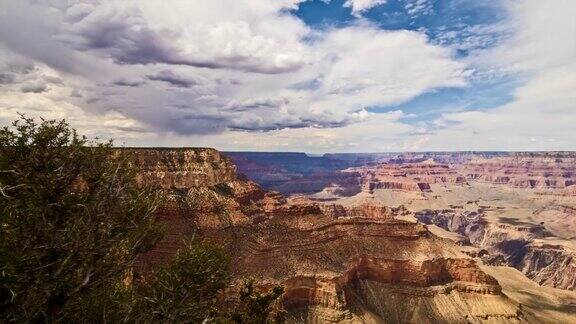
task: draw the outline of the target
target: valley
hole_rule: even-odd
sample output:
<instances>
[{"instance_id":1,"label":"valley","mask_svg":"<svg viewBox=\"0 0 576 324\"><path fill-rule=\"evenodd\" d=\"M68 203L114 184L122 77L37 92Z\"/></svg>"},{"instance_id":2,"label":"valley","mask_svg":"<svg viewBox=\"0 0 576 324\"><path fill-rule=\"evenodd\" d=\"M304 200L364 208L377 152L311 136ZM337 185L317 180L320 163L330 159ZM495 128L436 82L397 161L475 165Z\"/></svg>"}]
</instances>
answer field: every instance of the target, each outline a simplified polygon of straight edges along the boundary
<instances>
[{"instance_id":1,"label":"valley","mask_svg":"<svg viewBox=\"0 0 576 324\"><path fill-rule=\"evenodd\" d=\"M304 154L294 154L287 160L280 153L261 156L257 153L223 153L210 149L132 149L145 171L139 175L141 185L161 187L170 193L169 203L157 212L167 227L167 235L155 249L142 256L139 267L141 273L173 256L185 236L222 244L231 256L233 280L239 283L243 278L254 277L266 287L279 284L286 288L280 303L288 312L289 322L387 323L412 322L478 323L483 322L570 322L576 318L574 223L576 200L571 191L573 157L529 157L525 159L547 162L534 177L524 172L498 171L512 175L506 183L499 177L478 176L478 167L465 164L478 159L508 159L503 153L483 154L403 154L353 155L310 157Z\"/></svg>"}]
</instances>

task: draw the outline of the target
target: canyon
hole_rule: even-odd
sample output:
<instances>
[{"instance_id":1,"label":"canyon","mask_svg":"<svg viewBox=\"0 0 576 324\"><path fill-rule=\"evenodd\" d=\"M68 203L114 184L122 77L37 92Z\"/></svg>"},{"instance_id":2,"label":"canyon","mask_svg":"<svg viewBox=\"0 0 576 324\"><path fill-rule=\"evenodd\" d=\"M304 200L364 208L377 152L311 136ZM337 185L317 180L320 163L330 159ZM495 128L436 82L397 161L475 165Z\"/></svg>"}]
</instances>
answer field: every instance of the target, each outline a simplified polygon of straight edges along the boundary
<instances>
[{"instance_id":1,"label":"canyon","mask_svg":"<svg viewBox=\"0 0 576 324\"><path fill-rule=\"evenodd\" d=\"M279 303L288 313L288 321L294 323L393 323L574 322L576 318L576 255L574 251L576 197L573 182L576 177L576 153L505 153L501 152L429 153L335 154L314 156L298 153L219 152L213 149L189 148L129 148L142 170L138 176L139 185L157 187L169 192L169 200L157 212L166 229L166 235L156 248L140 257L137 269L142 273L173 257L185 238L217 242L231 255L233 283L238 284L245 278L254 277L264 287L280 284L286 289Z\"/></svg>"}]
</instances>

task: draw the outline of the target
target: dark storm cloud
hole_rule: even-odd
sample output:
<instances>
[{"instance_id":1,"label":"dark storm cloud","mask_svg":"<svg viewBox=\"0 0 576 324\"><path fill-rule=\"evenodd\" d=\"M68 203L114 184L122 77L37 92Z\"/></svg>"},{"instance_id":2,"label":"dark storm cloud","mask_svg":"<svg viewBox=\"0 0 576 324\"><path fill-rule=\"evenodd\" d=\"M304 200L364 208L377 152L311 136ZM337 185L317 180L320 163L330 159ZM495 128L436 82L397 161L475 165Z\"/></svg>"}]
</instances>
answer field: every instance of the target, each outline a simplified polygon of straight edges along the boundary
<instances>
[{"instance_id":1,"label":"dark storm cloud","mask_svg":"<svg viewBox=\"0 0 576 324\"><path fill-rule=\"evenodd\" d=\"M144 128L140 127L120 126L112 126L111 128L121 131L135 133L149 133L150 131Z\"/></svg>"},{"instance_id":2,"label":"dark storm cloud","mask_svg":"<svg viewBox=\"0 0 576 324\"><path fill-rule=\"evenodd\" d=\"M56 10L47 10L41 5L31 5L26 1L2 1L0 16L0 43L10 49L10 51L30 60L42 62L55 69L73 74L84 73L91 64L87 61L82 60L65 46L57 40L61 26L59 21L60 13ZM21 69L20 74L31 72L35 67L30 64L25 64L15 67Z\"/></svg>"},{"instance_id":3,"label":"dark storm cloud","mask_svg":"<svg viewBox=\"0 0 576 324\"><path fill-rule=\"evenodd\" d=\"M134 87L138 87L145 84L145 82L143 81L133 80L121 79L120 79L113 82L112 83L112 84L117 86Z\"/></svg>"},{"instance_id":4,"label":"dark storm cloud","mask_svg":"<svg viewBox=\"0 0 576 324\"><path fill-rule=\"evenodd\" d=\"M221 133L226 130L228 125L230 122L228 118L220 116L194 115L186 115L176 119L172 119L166 127L167 129L183 135L196 134L210 134Z\"/></svg>"},{"instance_id":5,"label":"dark storm cloud","mask_svg":"<svg viewBox=\"0 0 576 324\"><path fill-rule=\"evenodd\" d=\"M102 101L104 99L97 97L88 97L90 98L86 98L85 102L88 104L92 104L97 103Z\"/></svg>"},{"instance_id":6,"label":"dark storm cloud","mask_svg":"<svg viewBox=\"0 0 576 324\"><path fill-rule=\"evenodd\" d=\"M20 90L24 93L40 93L44 92L48 90L48 88L46 84L36 83L32 83L30 84L25 84L21 86Z\"/></svg>"},{"instance_id":7,"label":"dark storm cloud","mask_svg":"<svg viewBox=\"0 0 576 324\"><path fill-rule=\"evenodd\" d=\"M247 123L243 124L232 125L228 128L232 130L246 131L261 132L265 132L284 129L287 128L291 128L295 129L300 128L307 128L311 125L301 122L297 122L295 123L273 123L264 125Z\"/></svg>"},{"instance_id":8,"label":"dark storm cloud","mask_svg":"<svg viewBox=\"0 0 576 324\"><path fill-rule=\"evenodd\" d=\"M30 73L35 69L34 65L30 64L25 64L11 63L4 67L2 72L0 72L0 84L12 84L18 82L18 77L21 76L26 75Z\"/></svg>"},{"instance_id":9,"label":"dark storm cloud","mask_svg":"<svg viewBox=\"0 0 576 324\"><path fill-rule=\"evenodd\" d=\"M146 76L149 80L166 82L174 86L188 88L199 84L199 82L195 80L178 75L171 71L165 70L152 75L148 75Z\"/></svg>"},{"instance_id":10,"label":"dark storm cloud","mask_svg":"<svg viewBox=\"0 0 576 324\"><path fill-rule=\"evenodd\" d=\"M28 74L34 71L36 68L33 64L29 63L10 63L12 64L8 64L8 70L14 73L24 75Z\"/></svg>"},{"instance_id":11,"label":"dark storm cloud","mask_svg":"<svg viewBox=\"0 0 576 324\"><path fill-rule=\"evenodd\" d=\"M224 109L226 110L240 112L244 111L248 111L258 109L266 109L277 108L283 105L288 103L288 101L284 99L255 99L251 100L242 102L236 102L234 101L226 106Z\"/></svg>"},{"instance_id":12,"label":"dark storm cloud","mask_svg":"<svg viewBox=\"0 0 576 324\"><path fill-rule=\"evenodd\" d=\"M284 120L263 122L262 120L254 121L247 121L233 122L228 128L232 130L255 131L255 132L262 131L266 132L271 131L285 129L314 128L336 128L343 127L350 124L352 120L331 121L326 118L328 116L318 116L318 118L305 118Z\"/></svg>"},{"instance_id":13,"label":"dark storm cloud","mask_svg":"<svg viewBox=\"0 0 576 324\"><path fill-rule=\"evenodd\" d=\"M64 85L64 80L58 77L47 76L43 76L42 79L46 82L52 84L60 85Z\"/></svg>"},{"instance_id":14,"label":"dark storm cloud","mask_svg":"<svg viewBox=\"0 0 576 324\"><path fill-rule=\"evenodd\" d=\"M11 84L15 82L16 78L14 74L8 73L0 73L0 85L5 84Z\"/></svg>"},{"instance_id":15,"label":"dark storm cloud","mask_svg":"<svg viewBox=\"0 0 576 324\"><path fill-rule=\"evenodd\" d=\"M81 29L75 33L82 38L82 42L78 44L72 44L81 50L104 50L117 64L149 64L158 63L177 64L173 56L177 52L168 43L171 35L167 33L165 35L154 31L145 26L143 21L137 18L126 17L126 20L108 20L104 16L101 20L93 21L89 24L82 25Z\"/></svg>"}]
</instances>

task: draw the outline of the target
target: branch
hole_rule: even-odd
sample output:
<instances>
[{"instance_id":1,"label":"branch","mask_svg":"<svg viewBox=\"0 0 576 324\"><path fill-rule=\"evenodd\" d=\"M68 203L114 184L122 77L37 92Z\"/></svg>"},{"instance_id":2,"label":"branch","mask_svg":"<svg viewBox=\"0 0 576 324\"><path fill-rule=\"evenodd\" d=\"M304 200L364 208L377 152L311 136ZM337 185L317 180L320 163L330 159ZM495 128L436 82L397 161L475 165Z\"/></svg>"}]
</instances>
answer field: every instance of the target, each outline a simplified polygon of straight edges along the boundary
<instances>
[{"instance_id":1,"label":"branch","mask_svg":"<svg viewBox=\"0 0 576 324\"><path fill-rule=\"evenodd\" d=\"M18 184L20 185L12 186L8 186L0 187L0 192L4 197L9 198L13 198L13 197L6 194L6 192L12 190L27 186L26 184Z\"/></svg>"}]
</instances>

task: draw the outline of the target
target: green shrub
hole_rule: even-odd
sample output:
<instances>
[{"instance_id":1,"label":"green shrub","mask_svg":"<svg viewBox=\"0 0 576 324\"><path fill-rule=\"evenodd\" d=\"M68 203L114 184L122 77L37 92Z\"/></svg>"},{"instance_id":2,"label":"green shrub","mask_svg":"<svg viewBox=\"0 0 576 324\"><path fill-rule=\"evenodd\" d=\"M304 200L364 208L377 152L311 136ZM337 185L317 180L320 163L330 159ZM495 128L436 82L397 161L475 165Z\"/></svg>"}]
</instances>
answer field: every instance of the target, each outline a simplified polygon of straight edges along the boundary
<instances>
[{"instance_id":1,"label":"green shrub","mask_svg":"<svg viewBox=\"0 0 576 324\"><path fill-rule=\"evenodd\" d=\"M208 244L198 244L189 242L180 250L172 261L155 272L144 286L138 289L135 313L136 321L147 322L191 322L198 323L215 316L218 311L218 295L228 285L229 277L230 260L226 253L219 247Z\"/></svg>"},{"instance_id":2,"label":"green shrub","mask_svg":"<svg viewBox=\"0 0 576 324\"><path fill-rule=\"evenodd\" d=\"M154 213L162 196L156 191L136 188L133 181L137 171L126 154L115 154L111 143L94 143L79 135L64 121L43 120L38 124L32 119L23 117L11 126L0 129L0 181L1 185L0 214L2 218L0 256L2 260L2 316L5 320L21 322L51 322L64 318L73 301L79 301L102 288L115 284L128 275L137 254L150 248L161 237Z\"/></svg>"}]
</instances>

